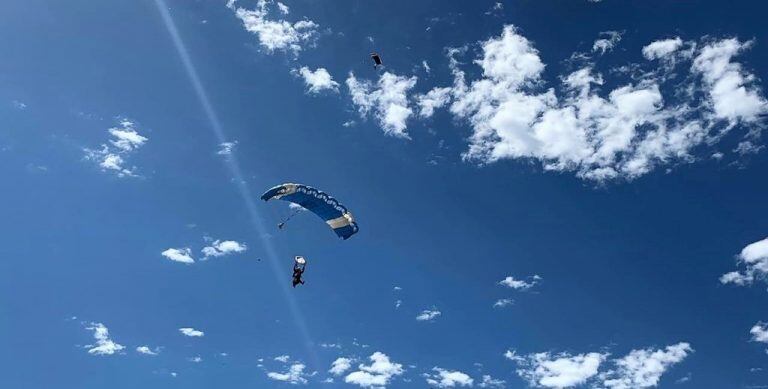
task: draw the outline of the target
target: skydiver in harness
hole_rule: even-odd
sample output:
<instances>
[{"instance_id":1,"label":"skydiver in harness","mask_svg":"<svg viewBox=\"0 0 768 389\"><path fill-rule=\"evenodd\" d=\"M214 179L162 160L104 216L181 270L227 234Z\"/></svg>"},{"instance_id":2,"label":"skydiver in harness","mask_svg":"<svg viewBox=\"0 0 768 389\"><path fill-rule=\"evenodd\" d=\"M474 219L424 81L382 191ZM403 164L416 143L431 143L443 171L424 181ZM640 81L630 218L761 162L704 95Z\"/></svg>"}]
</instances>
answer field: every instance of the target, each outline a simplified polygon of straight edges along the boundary
<instances>
[{"instance_id":1,"label":"skydiver in harness","mask_svg":"<svg viewBox=\"0 0 768 389\"><path fill-rule=\"evenodd\" d=\"M306 266L306 260L300 256L296 256L294 265L293 270L293 277L292 284L294 288L299 284L304 285L304 280L302 280L302 276L305 270Z\"/></svg>"}]
</instances>

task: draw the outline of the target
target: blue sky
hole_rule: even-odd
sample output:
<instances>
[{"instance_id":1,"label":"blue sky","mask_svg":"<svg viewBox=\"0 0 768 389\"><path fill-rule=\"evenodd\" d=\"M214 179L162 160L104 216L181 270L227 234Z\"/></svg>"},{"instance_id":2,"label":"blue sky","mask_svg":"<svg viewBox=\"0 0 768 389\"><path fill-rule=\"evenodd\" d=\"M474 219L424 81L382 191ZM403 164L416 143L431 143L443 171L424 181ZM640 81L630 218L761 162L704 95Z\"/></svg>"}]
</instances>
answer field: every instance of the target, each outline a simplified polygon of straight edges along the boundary
<instances>
[{"instance_id":1,"label":"blue sky","mask_svg":"<svg viewBox=\"0 0 768 389\"><path fill-rule=\"evenodd\" d=\"M9 388L412 387L756 388L767 384L768 314L765 310L768 263L767 155L762 134L768 112L765 5L759 2L492 1L165 1L33 1L0 3L0 172L3 176L0 263L0 386ZM299 213L282 232L275 225L291 212L286 203L258 201L261 192L282 182L305 182L335 195L354 213L361 232L344 242L312 214ZM289 287L294 255L307 257L306 286ZM368 55L380 52L385 66L374 70Z\"/></svg>"}]
</instances>

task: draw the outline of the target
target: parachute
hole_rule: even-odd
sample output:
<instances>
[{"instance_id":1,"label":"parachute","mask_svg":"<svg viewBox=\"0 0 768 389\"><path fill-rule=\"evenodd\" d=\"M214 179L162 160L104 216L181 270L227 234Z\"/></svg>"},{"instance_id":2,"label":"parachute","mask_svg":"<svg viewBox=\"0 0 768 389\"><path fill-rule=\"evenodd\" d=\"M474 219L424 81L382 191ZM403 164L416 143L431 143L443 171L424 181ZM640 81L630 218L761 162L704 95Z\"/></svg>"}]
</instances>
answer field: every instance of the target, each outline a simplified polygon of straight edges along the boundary
<instances>
[{"instance_id":1,"label":"parachute","mask_svg":"<svg viewBox=\"0 0 768 389\"><path fill-rule=\"evenodd\" d=\"M382 65L382 61L380 56L376 53L374 52L370 54L371 58L374 62L374 67L378 67L378 66Z\"/></svg>"},{"instance_id":2,"label":"parachute","mask_svg":"<svg viewBox=\"0 0 768 389\"><path fill-rule=\"evenodd\" d=\"M301 184L287 183L273 187L260 196L262 200L267 201L274 199L278 199L290 202L298 205L317 215L329 225L339 237L345 240L358 232L358 226L349 210L337 200L326 193L312 187ZM279 225L281 229L284 222Z\"/></svg>"}]
</instances>

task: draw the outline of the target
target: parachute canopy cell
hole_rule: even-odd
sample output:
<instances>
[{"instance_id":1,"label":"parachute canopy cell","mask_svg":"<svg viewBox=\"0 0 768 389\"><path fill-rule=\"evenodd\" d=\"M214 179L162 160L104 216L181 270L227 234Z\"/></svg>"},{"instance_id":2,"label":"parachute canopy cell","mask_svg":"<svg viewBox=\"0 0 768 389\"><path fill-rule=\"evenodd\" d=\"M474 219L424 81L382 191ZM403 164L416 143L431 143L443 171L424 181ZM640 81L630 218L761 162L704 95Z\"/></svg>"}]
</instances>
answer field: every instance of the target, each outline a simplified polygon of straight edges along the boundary
<instances>
[{"instance_id":1,"label":"parachute canopy cell","mask_svg":"<svg viewBox=\"0 0 768 389\"><path fill-rule=\"evenodd\" d=\"M267 201L274 199L278 199L290 202L299 205L318 216L328 224L338 236L345 240L358 232L358 226L349 210L337 200L328 194L317 189L303 184L286 183L274 187L265 192L261 197L262 200Z\"/></svg>"}]
</instances>

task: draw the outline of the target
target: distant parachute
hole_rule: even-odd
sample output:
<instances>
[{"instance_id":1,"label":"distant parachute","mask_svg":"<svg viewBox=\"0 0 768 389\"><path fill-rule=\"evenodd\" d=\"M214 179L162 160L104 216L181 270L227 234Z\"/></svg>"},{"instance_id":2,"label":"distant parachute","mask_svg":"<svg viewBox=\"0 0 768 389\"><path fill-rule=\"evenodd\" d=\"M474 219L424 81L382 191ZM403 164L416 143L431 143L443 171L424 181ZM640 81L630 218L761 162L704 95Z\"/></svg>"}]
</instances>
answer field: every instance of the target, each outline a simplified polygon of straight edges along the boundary
<instances>
[{"instance_id":1,"label":"distant parachute","mask_svg":"<svg viewBox=\"0 0 768 389\"><path fill-rule=\"evenodd\" d=\"M374 62L374 67L378 67L378 66L382 65L382 61L380 56L376 53L374 52L370 54L371 58Z\"/></svg>"},{"instance_id":2,"label":"distant parachute","mask_svg":"<svg viewBox=\"0 0 768 389\"><path fill-rule=\"evenodd\" d=\"M278 199L294 203L315 214L323 220L331 227L338 236L345 240L358 232L358 226L349 210L336 199L324 192L312 187L301 184L287 183L273 187L260 196L262 200L267 201L274 199ZM278 225L281 229L284 222Z\"/></svg>"}]
</instances>

